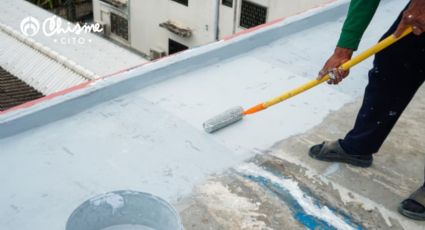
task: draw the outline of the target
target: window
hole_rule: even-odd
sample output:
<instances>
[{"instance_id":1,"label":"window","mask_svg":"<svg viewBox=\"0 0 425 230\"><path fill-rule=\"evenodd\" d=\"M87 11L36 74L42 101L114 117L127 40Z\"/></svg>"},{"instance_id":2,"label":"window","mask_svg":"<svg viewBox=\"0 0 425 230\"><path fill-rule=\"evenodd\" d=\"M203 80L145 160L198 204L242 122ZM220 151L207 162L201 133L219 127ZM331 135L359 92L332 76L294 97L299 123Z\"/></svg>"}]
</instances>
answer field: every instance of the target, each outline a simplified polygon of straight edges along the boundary
<instances>
[{"instance_id":1,"label":"window","mask_svg":"<svg viewBox=\"0 0 425 230\"><path fill-rule=\"evenodd\" d=\"M222 5L223 5L227 6L231 8L233 7L233 0L222 0Z\"/></svg>"},{"instance_id":2,"label":"window","mask_svg":"<svg viewBox=\"0 0 425 230\"><path fill-rule=\"evenodd\" d=\"M109 4L119 8L127 6L127 1L123 1L109 0L100 0L102 1Z\"/></svg>"},{"instance_id":3,"label":"window","mask_svg":"<svg viewBox=\"0 0 425 230\"><path fill-rule=\"evenodd\" d=\"M188 0L172 0L172 1L182 4L186 6L188 6Z\"/></svg>"},{"instance_id":4,"label":"window","mask_svg":"<svg viewBox=\"0 0 425 230\"><path fill-rule=\"evenodd\" d=\"M188 47L175 41L171 39L169 39L169 55L179 52L183 51L188 49Z\"/></svg>"},{"instance_id":5,"label":"window","mask_svg":"<svg viewBox=\"0 0 425 230\"><path fill-rule=\"evenodd\" d=\"M113 33L118 36L128 41L129 37L128 34L128 20L125 18L116 14L111 12L110 17L111 29L111 33Z\"/></svg>"},{"instance_id":6,"label":"window","mask_svg":"<svg viewBox=\"0 0 425 230\"><path fill-rule=\"evenodd\" d=\"M257 26L266 23L267 13L267 8L251 2L244 0L242 0L241 12L240 21L240 26L244 28L249 28Z\"/></svg>"}]
</instances>

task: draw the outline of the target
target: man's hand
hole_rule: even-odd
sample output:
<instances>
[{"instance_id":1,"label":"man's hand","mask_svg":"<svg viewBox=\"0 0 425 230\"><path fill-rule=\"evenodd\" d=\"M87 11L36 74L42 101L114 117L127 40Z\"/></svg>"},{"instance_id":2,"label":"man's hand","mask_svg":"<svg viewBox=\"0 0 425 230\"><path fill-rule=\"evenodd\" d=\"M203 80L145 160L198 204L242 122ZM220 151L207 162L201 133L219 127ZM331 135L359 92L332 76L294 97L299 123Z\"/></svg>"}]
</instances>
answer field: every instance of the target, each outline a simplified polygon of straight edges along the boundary
<instances>
[{"instance_id":1,"label":"man's hand","mask_svg":"<svg viewBox=\"0 0 425 230\"><path fill-rule=\"evenodd\" d=\"M401 34L408 28L406 27L412 26L414 35L419 35L425 32L425 0L412 0L409 7L408 8L403 14L402 20L401 21L397 29L394 34L397 37L401 36Z\"/></svg>"},{"instance_id":2,"label":"man's hand","mask_svg":"<svg viewBox=\"0 0 425 230\"><path fill-rule=\"evenodd\" d=\"M343 80L349 73L349 71L346 71L339 69L340 66L351 59L353 53L352 49L337 47L334 52L334 53L328 60L322 69L319 73L318 80L322 79L322 78L328 74L332 77L331 78L328 82L330 84L337 84Z\"/></svg>"}]
</instances>

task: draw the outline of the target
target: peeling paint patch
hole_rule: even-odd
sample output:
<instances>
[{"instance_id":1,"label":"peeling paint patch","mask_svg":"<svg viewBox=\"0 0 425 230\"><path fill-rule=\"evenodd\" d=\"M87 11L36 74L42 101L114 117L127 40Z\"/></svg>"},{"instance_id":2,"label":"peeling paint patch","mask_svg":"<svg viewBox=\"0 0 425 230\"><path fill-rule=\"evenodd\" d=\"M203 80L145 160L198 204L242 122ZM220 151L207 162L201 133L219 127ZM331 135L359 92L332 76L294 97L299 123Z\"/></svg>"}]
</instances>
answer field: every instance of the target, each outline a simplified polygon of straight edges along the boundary
<instances>
[{"instance_id":1,"label":"peeling paint patch","mask_svg":"<svg viewBox=\"0 0 425 230\"><path fill-rule=\"evenodd\" d=\"M323 176L327 176L326 177L331 175L338 171L340 168L340 164L338 163L334 163L332 164L324 171Z\"/></svg>"},{"instance_id":2,"label":"peeling paint patch","mask_svg":"<svg viewBox=\"0 0 425 230\"><path fill-rule=\"evenodd\" d=\"M345 229L349 230L356 229L363 229L363 227L357 224L348 216L324 205L319 200L304 192L299 186L297 182L289 178L279 177L268 171L252 163L248 163L237 168L237 172L241 173L245 177L263 186L278 196L291 210L295 219L296 219L308 229Z\"/></svg>"},{"instance_id":3,"label":"peeling paint patch","mask_svg":"<svg viewBox=\"0 0 425 230\"><path fill-rule=\"evenodd\" d=\"M314 183L320 183L330 185L334 191L338 193L336 196L340 198L344 205L355 204L368 212L377 212L388 229L389 228L394 227L394 223L399 223L403 229L417 229L419 225L407 219L399 218L399 214L394 212L383 205L357 192L347 188L335 181L330 180L319 172L317 169L313 168L301 159L297 158L291 153L284 151L275 149L276 151L273 156L280 159L284 159L289 162L296 165L304 170L302 174ZM349 167L350 171L353 171L360 175L367 174L364 176L370 176L371 171L362 169L355 167L345 166ZM323 136L320 136L321 139L327 139ZM305 142L311 145L310 140ZM374 173L378 173L380 172L375 170ZM382 176L386 174L378 174ZM397 221L393 223L394 219Z\"/></svg>"},{"instance_id":4,"label":"peeling paint patch","mask_svg":"<svg viewBox=\"0 0 425 230\"><path fill-rule=\"evenodd\" d=\"M251 201L247 198L243 197L231 192L228 187L219 182L210 181L199 189L205 198L204 201L207 205L208 208L214 210L213 214L215 219L221 220L223 224L230 224L233 226L224 226L225 229L231 229L238 225L239 229L262 230L271 230L261 218L266 216L259 211L260 204ZM229 222L229 218L232 220Z\"/></svg>"}]
</instances>

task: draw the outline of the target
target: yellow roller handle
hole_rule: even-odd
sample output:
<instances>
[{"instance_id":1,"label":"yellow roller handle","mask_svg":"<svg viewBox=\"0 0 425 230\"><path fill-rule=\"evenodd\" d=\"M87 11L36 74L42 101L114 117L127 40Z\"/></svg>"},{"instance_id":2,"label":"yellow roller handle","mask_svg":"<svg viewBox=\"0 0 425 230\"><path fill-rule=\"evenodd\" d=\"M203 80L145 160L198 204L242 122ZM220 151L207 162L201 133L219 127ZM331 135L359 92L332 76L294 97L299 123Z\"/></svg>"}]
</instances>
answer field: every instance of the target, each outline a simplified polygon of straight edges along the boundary
<instances>
[{"instance_id":1,"label":"yellow roller handle","mask_svg":"<svg viewBox=\"0 0 425 230\"><path fill-rule=\"evenodd\" d=\"M257 105L249 109L244 112L245 115L252 114L260 111L272 106L288 99L310 89L330 79L330 75L326 75L320 80L312 80L301 86L286 92L270 100L263 103ZM373 46L358 55L340 66L344 70L348 70L352 67L356 65L369 57L381 51L406 36L412 32L412 27L408 27L401 36L397 38L393 35L391 35L385 39Z\"/></svg>"}]
</instances>

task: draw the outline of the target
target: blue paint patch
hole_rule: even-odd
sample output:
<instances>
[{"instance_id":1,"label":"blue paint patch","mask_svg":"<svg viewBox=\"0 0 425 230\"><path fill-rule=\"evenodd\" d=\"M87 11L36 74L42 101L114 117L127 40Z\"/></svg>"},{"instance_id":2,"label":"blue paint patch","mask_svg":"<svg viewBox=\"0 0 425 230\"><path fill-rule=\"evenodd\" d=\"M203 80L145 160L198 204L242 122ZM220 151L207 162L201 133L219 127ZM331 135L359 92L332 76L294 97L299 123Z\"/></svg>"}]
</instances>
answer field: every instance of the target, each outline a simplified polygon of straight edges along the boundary
<instances>
[{"instance_id":1,"label":"blue paint patch","mask_svg":"<svg viewBox=\"0 0 425 230\"><path fill-rule=\"evenodd\" d=\"M336 228L319 217L307 214L303 208L299 203L298 200L293 197L287 189L278 184L274 183L270 180L262 176L244 175L241 176L259 184L274 194L287 205L293 214L294 219L303 225L308 229L317 230L323 229L324 230L336 230ZM354 220L344 213L334 208L330 208L326 206L337 216L341 217L344 222L353 227L353 229L361 230L364 228L360 225L354 222ZM315 206L321 208L326 205L321 204L319 199L318 199L313 196L309 195L313 200Z\"/></svg>"},{"instance_id":2,"label":"blue paint patch","mask_svg":"<svg viewBox=\"0 0 425 230\"><path fill-rule=\"evenodd\" d=\"M332 226L328 224L324 221L316 218L315 217L302 212L298 212L294 214L295 219L299 222L303 224L307 229L312 229L317 230L321 229L325 230L338 230Z\"/></svg>"}]
</instances>

